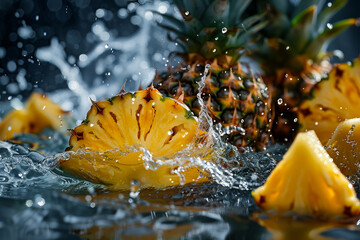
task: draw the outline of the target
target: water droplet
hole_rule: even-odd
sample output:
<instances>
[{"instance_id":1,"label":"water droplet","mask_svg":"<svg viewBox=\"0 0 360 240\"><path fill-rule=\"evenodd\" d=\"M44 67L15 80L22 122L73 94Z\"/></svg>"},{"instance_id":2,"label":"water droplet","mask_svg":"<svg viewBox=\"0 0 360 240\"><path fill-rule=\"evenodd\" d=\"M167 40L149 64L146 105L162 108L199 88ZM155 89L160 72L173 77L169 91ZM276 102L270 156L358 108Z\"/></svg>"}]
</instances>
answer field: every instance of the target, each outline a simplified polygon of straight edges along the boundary
<instances>
[{"instance_id":1,"label":"water droplet","mask_svg":"<svg viewBox=\"0 0 360 240\"><path fill-rule=\"evenodd\" d=\"M190 14L189 11L186 11L185 14L187 16Z\"/></svg>"},{"instance_id":2,"label":"water droplet","mask_svg":"<svg viewBox=\"0 0 360 240\"><path fill-rule=\"evenodd\" d=\"M290 48L290 46L286 46L286 50L289 50Z\"/></svg>"},{"instance_id":3,"label":"water droplet","mask_svg":"<svg viewBox=\"0 0 360 240\"><path fill-rule=\"evenodd\" d=\"M222 33L225 34L227 32L227 28L225 27L222 28Z\"/></svg>"},{"instance_id":4,"label":"water droplet","mask_svg":"<svg viewBox=\"0 0 360 240\"><path fill-rule=\"evenodd\" d=\"M277 101L278 105L281 105L283 103L283 99L281 98L280 97Z\"/></svg>"},{"instance_id":5,"label":"water droplet","mask_svg":"<svg viewBox=\"0 0 360 240\"><path fill-rule=\"evenodd\" d=\"M170 136L174 133L173 132L172 130L169 130L167 134Z\"/></svg>"},{"instance_id":6,"label":"water droplet","mask_svg":"<svg viewBox=\"0 0 360 240\"><path fill-rule=\"evenodd\" d=\"M8 127L8 131L11 131L12 127L11 125L9 126Z\"/></svg>"},{"instance_id":7,"label":"water droplet","mask_svg":"<svg viewBox=\"0 0 360 240\"><path fill-rule=\"evenodd\" d=\"M35 196L35 201L37 205L41 207L45 205L45 199L39 195Z\"/></svg>"},{"instance_id":8,"label":"water droplet","mask_svg":"<svg viewBox=\"0 0 360 240\"><path fill-rule=\"evenodd\" d=\"M33 201L31 200L27 200L25 203L26 206L28 207L32 207L33 203Z\"/></svg>"},{"instance_id":9,"label":"water droplet","mask_svg":"<svg viewBox=\"0 0 360 240\"><path fill-rule=\"evenodd\" d=\"M318 126L319 123L317 122L315 122L315 126Z\"/></svg>"},{"instance_id":10,"label":"water droplet","mask_svg":"<svg viewBox=\"0 0 360 240\"><path fill-rule=\"evenodd\" d=\"M108 49L109 47L109 45L107 44L105 44L105 48Z\"/></svg>"},{"instance_id":11,"label":"water droplet","mask_svg":"<svg viewBox=\"0 0 360 240\"><path fill-rule=\"evenodd\" d=\"M327 23L326 27L327 25L327 28L331 30L333 27L333 25L331 23Z\"/></svg>"},{"instance_id":12,"label":"water droplet","mask_svg":"<svg viewBox=\"0 0 360 240\"><path fill-rule=\"evenodd\" d=\"M328 7L332 7L332 2L328 2L327 5Z\"/></svg>"}]
</instances>

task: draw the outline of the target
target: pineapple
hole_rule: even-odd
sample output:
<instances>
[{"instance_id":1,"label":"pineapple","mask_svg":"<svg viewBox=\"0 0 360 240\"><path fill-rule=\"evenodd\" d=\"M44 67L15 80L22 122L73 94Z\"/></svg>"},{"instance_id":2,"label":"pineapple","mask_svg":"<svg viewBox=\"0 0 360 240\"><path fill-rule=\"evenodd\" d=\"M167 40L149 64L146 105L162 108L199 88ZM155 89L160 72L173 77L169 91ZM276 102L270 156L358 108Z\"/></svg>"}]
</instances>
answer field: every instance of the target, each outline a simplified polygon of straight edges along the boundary
<instances>
[{"instance_id":1,"label":"pineapple","mask_svg":"<svg viewBox=\"0 0 360 240\"><path fill-rule=\"evenodd\" d=\"M328 78L317 84L312 92L312 98L302 103L298 108L299 116L300 130L304 131L309 130L315 130L321 141L324 145L328 141L338 124L346 119L360 117L360 58L356 58L353 62L339 64L334 66L328 76Z\"/></svg>"},{"instance_id":2,"label":"pineapple","mask_svg":"<svg viewBox=\"0 0 360 240\"><path fill-rule=\"evenodd\" d=\"M306 133L299 133L281 162L279 163L268 178L265 184L252 192L254 199L258 206L265 210L275 210L280 214L285 212L292 211L300 215L308 215L316 217L348 217L360 214L360 202L357 198L354 188L333 162L333 161L321 144L313 130Z\"/></svg>"},{"instance_id":3,"label":"pineapple","mask_svg":"<svg viewBox=\"0 0 360 240\"><path fill-rule=\"evenodd\" d=\"M326 77L328 72L332 68L329 59L333 53L327 52L326 49L330 41L339 34L349 27L357 24L359 20L353 19L348 19L332 24L328 23L329 19L346 4L347 0L337 0L324 4L325 1L314 0L306 1L278 0L261 0L256 2L258 11L262 12L267 11L268 20L269 24L261 32L262 41L258 41L258 48L254 50L253 55L259 62L264 73L263 78L265 82L268 86L275 104L275 114L273 134L276 140L281 141L292 140L298 129L298 114L296 108L310 93L316 83L320 82L322 78Z\"/></svg>"},{"instance_id":4,"label":"pineapple","mask_svg":"<svg viewBox=\"0 0 360 240\"><path fill-rule=\"evenodd\" d=\"M344 175L348 176L353 175L359 171L360 137L360 118L353 118L340 123L333 134L326 146L327 151Z\"/></svg>"},{"instance_id":5,"label":"pineapple","mask_svg":"<svg viewBox=\"0 0 360 240\"><path fill-rule=\"evenodd\" d=\"M64 155L60 164L62 169L90 181L107 185L113 190L124 189L130 189L132 180L138 180L142 188L160 188L193 182L203 182L208 180L206 173L188 163L171 164L167 163L166 159L174 157L176 153L189 146L199 134L197 120L186 106L179 101L165 97L155 88L151 88L132 93L123 93L107 100L94 102L83 123L71 131L68 153ZM152 169L146 162L147 157L145 151L141 151L144 147L156 158L162 158L157 160L158 168Z\"/></svg>"},{"instance_id":6,"label":"pineapple","mask_svg":"<svg viewBox=\"0 0 360 240\"><path fill-rule=\"evenodd\" d=\"M202 96L210 115L215 123L220 123L227 131L226 139L240 150L250 149L262 151L272 138L269 131L271 127L271 100L266 86L262 80L244 72L238 60L243 50L251 43L249 36L263 28L266 24L260 21L264 15L256 15L245 19L241 17L250 1L240 0L225 1L221 0L187 1L174 0L182 15L183 21L162 13L163 18L174 25L161 25L166 29L175 34L174 41L183 48L183 52L177 54L182 57L182 61L177 68L155 75L154 86L167 96L174 97L181 95L184 91L184 102L194 113L199 114L201 106L196 96L199 88L198 83L203 75L204 68L208 63L211 67L205 81L205 85Z\"/></svg>"},{"instance_id":7,"label":"pineapple","mask_svg":"<svg viewBox=\"0 0 360 240\"><path fill-rule=\"evenodd\" d=\"M67 112L61 109L61 107L54 103L48 98L43 94L37 93L33 93L27 101L25 108L17 110L13 110L4 117L0 123L0 140L5 140L13 138L16 134L25 133L36 134L41 132L47 127L59 130L67 128L62 125L67 125L66 118L68 114Z\"/></svg>"}]
</instances>

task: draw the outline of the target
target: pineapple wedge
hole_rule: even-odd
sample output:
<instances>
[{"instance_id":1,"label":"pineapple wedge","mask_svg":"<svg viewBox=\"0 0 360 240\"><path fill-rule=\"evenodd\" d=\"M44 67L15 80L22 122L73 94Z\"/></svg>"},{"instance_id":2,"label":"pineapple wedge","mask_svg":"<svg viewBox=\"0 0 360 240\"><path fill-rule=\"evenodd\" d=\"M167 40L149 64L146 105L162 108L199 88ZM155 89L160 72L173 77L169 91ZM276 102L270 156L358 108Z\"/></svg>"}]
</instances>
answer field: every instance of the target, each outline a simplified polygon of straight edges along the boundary
<instances>
[{"instance_id":1,"label":"pineapple wedge","mask_svg":"<svg viewBox=\"0 0 360 240\"><path fill-rule=\"evenodd\" d=\"M360 56L351 63L343 63L334 66L329 74L328 79L322 81L316 85L312 93L313 97L302 104L298 109L299 117L299 121L302 131L309 130L315 130L322 144L326 144L339 123L347 119L355 118L360 116Z\"/></svg>"},{"instance_id":2,"label":"pineapple wedge","mask_svg":"<svg viewBox=\"0 0 360 240\"><path fill-rule=\"evenodd\" d=\"M165 97L157 90L151 87L134 93L124 93L107 100L94 102L87 115L87 119L72 131L68 156L62 159L61 168L75 175L90 181L107 185L113 190L130 190L132 180L138 180L142 188L160 188L193 182L201 182L209 180L201 170L186 163L179 164L167 163L166 160L186 147L194 138L198 129L197 119L192 116L190 110L182 103L173 99ZM152 157L158 157L158 168L149 170L145 161L149 160L140 148L145 148L151 153ZM136 148L129 151L129 147Z\"/></svg>"},{"instance_id":3,"label":"pineapple wedge","mask_svg":"<svg viewBox=\"0 0 360 240\"><path fill-rule=\"evenodd\" d=\"M349 176L353 175L359 171L360 141L360 118L353 118L340 123L336 129L332 136L326 145L327 151L339 168L344 175Z\"/></svg>"},{"instance_id":4,"label":"pineapple wedge","mask_svg":"<svg viewBox=\"0 0 360 240\"><path fill-rule=\"evenodd\" d=\"M305 133L299 133L283 159L272 172L265 184L252 192L255 201L259 207L265 210L276 210L277 213L282 213L292 211L300 215L307 215L324 218L342 216L347 217L356 215L360 213L360 202L357 198L352 185L340 171L321 144L313 130Z\"/></svg>"},{"instance_id":5,"label":"pineapple wedge","mask_svg":"<svg viewBox=\"0 0 360 240\"><path fill-rule=\"evenodd\" d=\"M0 140L5 140L13 138L16 134L25 133L35 134L43 131L47 127L54 129L67 129L62 125L66 123L63 123L64 119L67 114L60 106L54 103L48 98L43 94L37 93L33 93L27 101L25 108L17 110L13 110L4 117L0 123Z\"/></svg>"}]
</instances>

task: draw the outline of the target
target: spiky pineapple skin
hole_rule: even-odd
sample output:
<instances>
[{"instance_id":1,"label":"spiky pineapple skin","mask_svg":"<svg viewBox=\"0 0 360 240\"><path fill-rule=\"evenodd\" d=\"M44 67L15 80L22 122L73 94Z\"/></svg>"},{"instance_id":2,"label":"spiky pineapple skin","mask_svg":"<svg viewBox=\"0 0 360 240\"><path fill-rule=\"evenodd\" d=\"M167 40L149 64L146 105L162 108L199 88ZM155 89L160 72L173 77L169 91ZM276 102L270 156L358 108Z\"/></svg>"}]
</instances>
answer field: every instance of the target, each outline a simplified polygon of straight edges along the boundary
<instances>
[{"instance_id":1,"label":"spiky pineapple skin","mask_svg":"<svg viewBox=\"0 0 360 240\"><path fill-rule=\"evenodd\" d=\"M270 131L272 124L271 98L269 95L267 87L261 79L248 76L243 72L239 63L234 66L223 66L216 61L196 61L186 67L179 67L174 71L161 73L154 79L154 86L167 96L173 97L177 97L184 93L184 102L195 114L199 114L201 107L197 98L199 87L198 83L203 76L204 68L206 64L212 64L205 82L205 86L201 95L206 105L208 111L215 123L220 123L224 128L231 127L238 127L234 129L230 133L225 135L225 139L242 151L250 150L261 151L268 145L272 138Z\"/></svg>"}]
</instances>

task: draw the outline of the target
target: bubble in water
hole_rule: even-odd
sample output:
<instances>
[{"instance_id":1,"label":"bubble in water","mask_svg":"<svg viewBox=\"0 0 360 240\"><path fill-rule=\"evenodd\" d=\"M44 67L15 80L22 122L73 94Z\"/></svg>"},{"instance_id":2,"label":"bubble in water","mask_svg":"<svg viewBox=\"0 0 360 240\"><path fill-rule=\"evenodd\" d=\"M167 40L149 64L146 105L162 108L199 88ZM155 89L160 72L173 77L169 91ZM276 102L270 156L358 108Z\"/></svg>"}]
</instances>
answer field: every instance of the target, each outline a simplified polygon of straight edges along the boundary
<instances>
[{"instance_id":1,"label":"bubble in water","mask_svg":"<svg viewBox=\"0 0 360 240\"><path fill-rule=\"evenodd\" d=\"M25 203L26 206L28 207L32 207L33 205L33 201L31 200L27 200Z\"/></svg>"},{"instance_id":2,"label":"bubble in water","mask_svg":"<svg viewBox=\"0 0 360 240\"><path fill-rule=\"evenodd\" d=\"M189 11L185 11L185 15L188 16L190 14Z\"/></svg>"},{"instance_id":3,"label":"bubble in water","mask_svg":"<svg viewBox=\"0 0 360 240\"><path fill-rule=\"evenodd\" d=\"M224 34L229 30L225 27L222 28L222 33Z\"/></svg>"},{"instance_id":4,"label":"bubble in water","mask_svg":"<svg viewBox=\"0 0 360 240\"><path fill-rule=\"evenodd\" d=\"M283 99L281 98L280 97L277 101L278 105L281 105L283 103Z\"/></svg>"},{"instance_id":5,"label":"bubble in water","mask_svg":"<svg viewBox=\"0 0 360 240\"><path fill-rule=\"evenodd\" d=\"M35 198L35 202L37 205L41 207L45 205L45 200L42 196L38 195L36 195Z\"/></svg>"}]
</instances>

